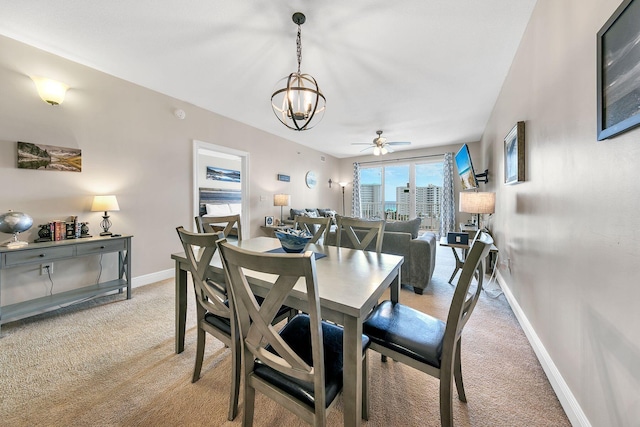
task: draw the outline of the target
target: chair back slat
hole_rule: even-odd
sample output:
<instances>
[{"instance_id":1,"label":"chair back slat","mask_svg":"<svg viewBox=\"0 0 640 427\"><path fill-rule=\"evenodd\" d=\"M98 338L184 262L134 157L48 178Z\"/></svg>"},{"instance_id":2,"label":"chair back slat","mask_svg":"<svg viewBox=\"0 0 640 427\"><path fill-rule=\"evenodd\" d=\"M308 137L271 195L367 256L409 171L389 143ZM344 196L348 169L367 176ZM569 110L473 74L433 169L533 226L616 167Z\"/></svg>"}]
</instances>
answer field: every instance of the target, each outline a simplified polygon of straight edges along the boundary
<instances>
[{"instance_id":1,"label":"chair back slat","mask_svg":"<svg viewBox=\"0 0 640 427\"><path fill-rule=\"evenodd\" d=\"M225 238L232 236L237 236L238 241L242 241L241 219L239 214L234 215L209 217L196 216L195 218L196 226L199 233L214 233L222 231L224 234Z\"/></svg>"},{"instance_id":2,"label":"chair back slat","mask_svg":"<svg viewBox=\"0 0 640 427\"><path fill-rule=\"evenodd\" d=\"M341 246L343 232L349 239L354 248L360 250L366 250L367 246L372 242L375 237L376 243L375 247L377 253L381 253L384 234L385 220L364 220L359 218L355 218L339 216L337 219L336 240L336 246ZM361 240L354 230L366 230L367 233Z\"/></svg>"},{"instance_id":3,"label":"chair back slat","mask_svg":"<svg viewBox=\"0 0 640 427\"><path fill-rule=\"evenodd\" d=\"M482 279L484 272L482 262L488 254L493 243L492 239L487 233L479 232L473 242L465 260L454 294L447 319L445 335L445 343L444 347L446 348L446 341L450 339L457 341L461 334L464 326L468 320L476 305L482 289ZM472 280L477 273L478 277L478 285L473 293L469 293Z\"/></svg>"},{"instance_id":4,"label":"chair back slat","mask_svg":"<svg viewBox=\"0 0 640 427\"><path fill-rule=\"evenodd\" d=\"M207 276L209 265L217 249L216 241L225 237L220 233L192 233L181 227L176 228L183 247L189 266L189 270L191 273L196 298L198 305L207 311L222 317L230 318L231 314L231 310L224 302L226 299L226 286L223 280Z\"/></svg>"},{"instance_id":5,"label":"chair back slat","mask_svg":"<svg viewBox=\"0 0 640 427\"><path fill-rule=\"evenodd\" d=\"M309 243L318 243L319 241L324 242L331 227L331 217L320 217L316 218L298 215L294 219L294 229L304 230L313 235L313 236ZM316 225L318 229L314 229Z\"/></svg>"},{"instance_id":6,"label":"chair back slat","mask_svg":"<svg viewBox=\"0 0 640 427\"><path fill-rule=\"evenodd\" d=\"M244 349L261 362L282 374L313 383L316 390L324 388L319 382L319 378L324 378L324 366L319 297L317 291L317 278L315 270L315 259L312 252L308 251L302 254L275 254L251 252L232 245L224 241L219 241L218 245L229 285L237 311L240 332ZM282 305L300 279L305 285L306 294L302 297L308 300L308 310L311 326L313 367L306 363L280 336L277 329L271 325L278 307ZM245 274L245 269L278 276L261 304L255 298ZM268 344L276 351L277 355L265 349ZM245 369L253 369L253 364L245 365Z\"/></svg>"}]
</instances>

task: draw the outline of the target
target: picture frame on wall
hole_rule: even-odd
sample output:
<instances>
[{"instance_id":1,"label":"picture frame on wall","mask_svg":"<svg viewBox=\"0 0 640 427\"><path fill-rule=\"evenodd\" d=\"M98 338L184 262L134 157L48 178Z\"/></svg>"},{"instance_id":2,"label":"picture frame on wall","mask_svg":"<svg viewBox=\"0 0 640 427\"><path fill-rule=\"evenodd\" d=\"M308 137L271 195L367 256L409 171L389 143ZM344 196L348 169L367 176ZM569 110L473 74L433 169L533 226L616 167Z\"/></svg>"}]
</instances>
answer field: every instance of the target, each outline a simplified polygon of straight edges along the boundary
<instances>
[{"instance_id":1,"label":"picture frame on wall","mask_svg":"<svg viewBox=\"0 0 640 427\"><path fill-rule=\"evenodd\" d=\"M525 181L525 121L519 121L510 131L504 140L504 171L505 175L504 184L514 184Z\"/></svg>"},{"instance_id":2,"label":"picture frame on wall","mask_svg":"<svg viewBox=\"0 0 640 427\"><path fill-rule=\"evenodd\" d=\"M640 0L624 0L597 34L597 139L602 140L616 136L640 125L640 54L640 43L636 43L640 36Z\"/></svg>"}]
</instances>

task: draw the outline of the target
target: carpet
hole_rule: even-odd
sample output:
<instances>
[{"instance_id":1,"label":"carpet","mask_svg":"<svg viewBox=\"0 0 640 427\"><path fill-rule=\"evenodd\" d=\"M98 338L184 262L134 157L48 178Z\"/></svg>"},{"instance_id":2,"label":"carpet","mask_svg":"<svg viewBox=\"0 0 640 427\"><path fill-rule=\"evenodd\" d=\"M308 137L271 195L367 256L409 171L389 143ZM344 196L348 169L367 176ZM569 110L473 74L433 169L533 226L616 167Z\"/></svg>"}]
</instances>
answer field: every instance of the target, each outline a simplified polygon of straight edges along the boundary
<instances>
[{"instance_id":1,"label":"carpet","mask_svg":"<svg viewBox=\"0 0 640 427\"><path fill-rule=\"evenodd\" d=\"M200 381L191 383L196 343L193 291L189 295L185 352L174 354L174 280L166 280L134 289L132 300L124 300L122 295L110 295L4 325L0 342L0 425L11 426L241 426L243 403L242 393L238 417L232 422L226 420L229 390L230 352L209 335ZM463 333L462 367L468 404L461 403L454 393L453 408L455 426L571 426L532 349L505 299L493 282L487 286L492 292L484 292ZM391 360L383 364L378 354L371 352L369 361L370 419L364 426L439 426L438 380ZM449 248L439 248L433 281L422 296L414 294L411 288L402 288L401 302L445 320L454 288L446 282L453 270L453 257ZM254 426L305 426L305 423L258 392ZM328 426L342 425L342 395L328 416Z\"/></svg>"}]
</instances>

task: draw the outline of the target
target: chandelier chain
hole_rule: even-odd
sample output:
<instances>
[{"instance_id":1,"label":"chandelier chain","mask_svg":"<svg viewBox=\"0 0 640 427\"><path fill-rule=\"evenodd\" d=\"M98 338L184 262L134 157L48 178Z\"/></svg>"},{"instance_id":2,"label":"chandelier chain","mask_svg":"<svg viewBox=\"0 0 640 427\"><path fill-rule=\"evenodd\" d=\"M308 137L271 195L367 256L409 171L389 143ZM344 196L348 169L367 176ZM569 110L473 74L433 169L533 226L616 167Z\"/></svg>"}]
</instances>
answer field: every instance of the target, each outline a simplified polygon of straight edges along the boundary
<instances>
[{"instance_id":1,"label":"chandelier chain","mask_svg":"<svg viewBox=\"0 0 640 427\"><path fill-rule=\"evenodd\" d=\"M296 42L297 50L298 73L299 75L301 72L301 59L302 55L301 38L301 27L299 23L298 25L298 29Z\"/></svg>"}]
</instances>

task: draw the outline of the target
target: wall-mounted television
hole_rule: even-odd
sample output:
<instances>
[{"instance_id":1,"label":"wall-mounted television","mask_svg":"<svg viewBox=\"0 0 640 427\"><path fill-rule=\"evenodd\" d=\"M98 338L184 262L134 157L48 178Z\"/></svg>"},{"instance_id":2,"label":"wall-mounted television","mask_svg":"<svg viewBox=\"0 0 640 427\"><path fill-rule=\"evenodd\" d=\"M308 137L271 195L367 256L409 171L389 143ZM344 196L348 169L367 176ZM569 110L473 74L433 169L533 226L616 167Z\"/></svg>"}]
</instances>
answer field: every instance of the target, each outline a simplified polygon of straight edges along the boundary
<instances>
[{"instance_id":1,"label":"wall-mounted television","mask_svg":"<svg viewBox=\"0 0 640 427\"><path fill-rule=\"evenodd\" d=\"M469 150L467 144L464 144L455 155L455 161L461 186L463 190L468 190L478 188L478 182L472 162Z\"/></svg>"}]
</instances>

